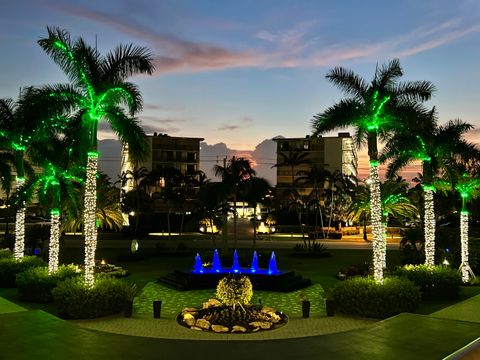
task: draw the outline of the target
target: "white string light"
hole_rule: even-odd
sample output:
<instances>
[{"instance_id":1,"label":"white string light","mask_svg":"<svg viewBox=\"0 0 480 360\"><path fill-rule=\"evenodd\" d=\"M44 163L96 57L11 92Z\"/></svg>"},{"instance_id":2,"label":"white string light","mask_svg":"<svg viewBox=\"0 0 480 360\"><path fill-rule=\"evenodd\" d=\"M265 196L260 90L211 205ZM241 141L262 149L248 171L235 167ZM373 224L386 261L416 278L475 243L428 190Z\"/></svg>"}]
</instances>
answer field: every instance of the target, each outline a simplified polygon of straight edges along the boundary
<instances>
[{"instance_id":1,"label":"white string light","mask_svg":"<svg viewBox=\"0 0 480 360\"><path fill-rule=\"evenodd\" d=\"M22 203L16 213L15 224L15 236L14 255L15 259L19 260L23 258L24 254L25 240L25 215L26 209L25 202ZM18 177L16 183L16 189L18 195L25 182L25 178Z\"/></svg>"},{"instance_id":2,"label":"white string light","mask_svg":"<svg viewBox=\"0 0 480 360\"><path fill-rule=\"evenodd\" d=\"M468 224L469 218L468 211L461 211L460 222L460 230L461 252L461 266L460 266L462 281L466 283L469 281L470 275L469 259L468 238Z\"/></svg>"},{"instance_id":3,"label":"white string light","mask_svg":"<svg viewBox=\"0 0 480 360\"><path fill-rule=\"evenodd\" d=\"M424 186L424 205L425 209L424 218L424 227L425 249L425 265L430 266L434 266L435 248L435 224L434 201L434 190L433 186Z\"/></svg>"},{"instance_id":4,"label":"white string light","mask_svg":"<svg viewBox=\"0 0 480 360\"><path fill-rule=\"evenodd\" d=\"M88 154L86 176L85 194L84 203L84 221L85 243L85 282L87 287L93 287L94 281L95 253L97 240L97 233L95 213L96 213L96 177L98 166L98 153L91 150Z\"/></svg>"},{"instance_id":5,"label":"white string light","mask_svg":"<svg viewBox=\"0 0 480 360\"><path fill-rule=\"evenodd\" d=\"M370 199L371 217L373 244L373 255L374 279L378 282L383 283L383 271L386 266L386 240L384 232L384 228L382 222L382 208L380 186L380 181L378 171L378 161L370 161Z\"/></svg>"},{"instance_id":6,"label":"white string light","mask_svg":"<svg viewBox=\"0 0 480 360\"><path fill-rule=\"evenodd\" d=\"M59 257L59 250L60 228L60 213L58 209L52 209L51 214L50 240L49 247L49 263L48 268L49 274L55 273L58 269Z\"/></svg>"}]
</instances>

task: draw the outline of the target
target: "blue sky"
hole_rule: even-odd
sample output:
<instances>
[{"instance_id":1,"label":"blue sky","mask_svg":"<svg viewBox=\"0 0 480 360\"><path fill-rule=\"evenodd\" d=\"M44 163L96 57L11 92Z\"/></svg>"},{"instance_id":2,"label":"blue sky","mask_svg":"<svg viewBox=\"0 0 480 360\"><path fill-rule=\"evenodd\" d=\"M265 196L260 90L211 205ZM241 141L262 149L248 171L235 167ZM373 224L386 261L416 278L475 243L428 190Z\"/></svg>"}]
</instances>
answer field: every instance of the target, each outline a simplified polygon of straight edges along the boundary
<instances>
[{"instance_id":1,"label":"blue sky","mask_svg":"<svg viewBox=\"0 0 480 360\"><path fill-rule=\"evenodd\" d=\"M288 137L304 136L310 132L310 118L341 98L341 94L324 78L330 67L340 65L352 69L370 80L377 65L398 56L405 71L404 80L431 80L438 89L429 105L437 107L442 122L456 117L480 126L480 70L480 2L475 0L443 1L299 1L274 0L238 1L159 1L37 1L17 0L3 5L0 14L0 40L1 46L0 97L16 97L20 87L67 81L65 77L35 42L46 34L46 25L54 25L69 30L73 37L81 36L92 45L96 35L99 50L103 53L121 43L131 43L148 46L156 58L156 71L153 77L135 79L144 94L145 108L140 116L147 132L165 132L170 135L203 137L209 145L222 142L230 149L252 150L265 139L280 135ZM470 139L475 141L480 133L473 131ZM110 134L103 132L101 136L108 138Z\"/></svg>"}]
</instances>

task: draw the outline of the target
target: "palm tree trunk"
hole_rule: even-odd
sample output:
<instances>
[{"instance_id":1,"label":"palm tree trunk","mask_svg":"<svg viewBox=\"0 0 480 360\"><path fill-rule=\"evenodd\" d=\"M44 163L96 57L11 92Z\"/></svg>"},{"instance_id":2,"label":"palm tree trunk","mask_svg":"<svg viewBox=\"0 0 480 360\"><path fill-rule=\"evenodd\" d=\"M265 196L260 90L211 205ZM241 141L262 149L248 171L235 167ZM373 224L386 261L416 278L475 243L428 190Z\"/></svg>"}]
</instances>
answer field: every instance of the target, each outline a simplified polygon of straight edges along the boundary
<instances>
[{"instance_id":1,"label":"palm tree trunk","mask_svg":"<svg viewBox=\"0 0 480 360\"><path fill-rule=\"evenodd\" d=\"M253 249L257 248L256 247L257 228L256 221L256 204L254 204L254 209L253 226Z\"/></svg>"},{"instance_id":2,"label":"palm tree trunk","mask_svg":"<svg viewBox=\"0 0 480 360\"><path fill-rule=\"evenodd\" d=\"M236 190L235 188L234 199L234 204L233 208L234 214L233 230L234 242L234 247L236 250L237 246L237 210L236 205L237 201Z\"/></svg>"},{"instance_id":3,"label":"palm tree trunk","mask_svg":"<svg viewBox=\"0 0 480 360\"><path fill-rule=\"evenodd\" d=\"M373 250L374 279L378 282L383 282L383 271L386 266L385 258L386 246L383 226L382 221L381 196L380 191L380 183L378 171L378 163L374 161L370 161L370 190L371 196L370 201L372 230L373 244L372 242Z\"/></svg>"},{"instance_id":4,"label":"palm tree trunk","mask_svg":"<svg viewBox=\"0 0 480 360\"><path fill-rule=\"evenodd\" d=\"M211 217L209 219L211 234L211 238L213 247L216 248L215 236L213 230L213 221Z\"/></svg>"},{"instance_id":5,"label":"palm tree trunk","mask_svg":"<svg viewBox=\"0 0 480 360\"><path fill-rule=\"evenodd\" d=\"M97 233L95 213L96 211L96 178L98 166L98 153L95 151L89 151L87 159L87 169L85 189L84 208L84 220L85 242L85 285L90 288L93 287L94 279L95 254L97 242Z\"/></svg>"},{"instance_id":6,"label":"palm tree trunk","mask_svg":"<svg viewBox=\"0 0 480 360\"><path fill-rule=\"evenodd\" d=\"M170 206L169 206L167 214L167 223L168 239L169 247L172 251L173 250L171 234L171 226L170 219L171 211Z\"/></svg>"},{"instance_id":7,"label":"palm tree trunk","mask_svg":"<svg viewBox=\"0 0 480 360\"><path fill-rule=\"evenodd\" d=\"M24 254L25 242L25 217L26 209L25 204L23 201L16 212L15 225L15 238L14 253L15 259L19 260L23 258ZM18 193L25 183L25 178L17 178L17 191Z\"/></svg>"},{"instance_id":8,"label":"palm tree trunk","mask_svg":"<svg viewBox=\"0 0 480 360\"><path fill-rule=\"evenodd\" d=\"M461 265L460 265L462 281L465 283L469 281L470 277L471 270L469 264L469 251L468 246L469 238L468 240L469 232L469 214L465 206L465 200L466 199L462 198L462 209L460 217L460 230L461 252Z\"/></svg>"},{"instance_id":9,"label":"palm tree trunk","mask_svg":"<svg viewBox=\"0 0 480 360\"><path fill-rule=\"evenodd\" d=\"M424 228L425 250L425 265L430 266L434 266L435 248L435 225L434 202L434 197L433 186L426 185L424 188Z\"/></svg>"},{"instance_id":10,"label":"palm tree trunk","mask_svg":"<svg viewBox=\"0 0 480 360\"><path fill-rule=\"evenodd\" d=\"M222 227L222 255L226 255L228 251L228 210L225 209L223 212Z\"/></svg>"},{"instance_id":11,"label":"palm tree trunk","mask_svg":"<svg viewBox=\"0 0 480 360\"><path fill-rule=\"evenodd\" d=\"M15 225L15 236L14 255L15 259L19 260L23 258L24 254L25 242L25 217L26 209L25 202L22 202L17 210L16 214ZM16 182L16 190L18 194L25 183L24 164L23 155L23 151L18 150L15 152L16 162L16 169L17 173Z\"/></svg>"},{"instance_id":12,"label":"palm tree trunk","mask_svg":"<svg viewBox=\"0 0 480 360\"><path fill-rule=\"evenodd\" d=\"M49 274L55 273L58 269L59 259L59 251L60 229L60 213L59 209L55 208L51 210L51 221L50 234L49 251L49 255L48 270Z\"/></svg>"}]
</instances>

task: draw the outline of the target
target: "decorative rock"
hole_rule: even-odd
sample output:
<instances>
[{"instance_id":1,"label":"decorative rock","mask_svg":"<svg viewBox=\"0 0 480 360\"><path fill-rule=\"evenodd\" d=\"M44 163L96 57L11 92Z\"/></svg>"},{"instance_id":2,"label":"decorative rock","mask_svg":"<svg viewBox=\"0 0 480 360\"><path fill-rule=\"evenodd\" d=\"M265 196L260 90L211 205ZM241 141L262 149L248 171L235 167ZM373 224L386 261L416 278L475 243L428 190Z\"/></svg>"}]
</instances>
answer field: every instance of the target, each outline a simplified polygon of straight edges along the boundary
<instances>
[{"instance_id":1,"label":"decorative rock","mask_svg":"<svg viewBox=\"0 0 480 360\"><path fill-rule=\"evenodd\" d=\"M239 333L244 333L248 330L246 328L238 325L237 325L233 326L233 327L231 332L234 333L241 332Z\"/></svg>"},{"instance_id":2,"label":"decorative rock","mask_svg":"<svg viewBox=\"0 0 480 360\"><path fill-rule=\"evenodd\" d=\"M269 329L272 327L272 323L271 322L263 321L257 321L253 322L250 322L249 325L255 328L268 329Z\"/></svg>"},{"instance_id":3,"label":"decorative rock","mask_svg":"<svg viewBox=\"0 0 480 360\"><path fill-rule=\"evenodd\" d=\"M225 333L229 332L229 328L221 325L217 325L213 324L215 325L211 325L211 327L214 332L221 333Z\"/></svg>"},{"instance_id":4,"label":"decorative rock","mask_svg":"<svg viewBox=\"0 0 480 360\"><path fill-rule=\"evenodd\" d=\"M197 312L198 310L197 308L191 307L186 307L182 310L182 314L187 313Z\"/></svg>"},{"instance_id":5,"label":"decorative rock","mask_svg":"<svg viewBox=\"0 0 480 360\"><path fill-rule=\"evenodd\" d=\"M222 305L222 304L219 300L215 299L209 299L208 301L203 303L203 309L206 309L212 307L216 307Z\"/></svg>"},{"instance_id":6,"label":"decorative rock","mask_svg":"<svg viewBox=\"0 0 480 360\"><path fill-rule=\"evenodd\" d=\"M191 329L199 331L203 331L203 329L199 327L195 326L190 326L190 330Z\"/></svg>"},{"instance_id":7,"label":"decorative rock","mask_svg":"<svg viewBox=\"0 0 480 360\"><path fill-rule=\"evenodd\" d=\"M263 313L267 313L268 314L272 313L276 313L276 309L269 307L266 306L261 309L262 314Z\"/></svg>"},{"instance_id":8,"label":"decorative rock","mask_svg":"<svg viewBox=\"0 0 480 360\"><path fill-rule=\"evenodd\" d=\"M195 326L199 327L205 330L209 330L211 325L210 322L205 319L201 318L196 320Z\"/></svg>"},{"instance_id":9,"label":"decorative rock","mask_svg":"<svg viewBox=\"0 0 480 360\"><path fill-rule=\"evenodd\" d=\"M183 321L189 326L194 326L196 324L196 320L194 316L192 314L188 313L187 313L183 315Z\"/></svg>"}]
</instances>

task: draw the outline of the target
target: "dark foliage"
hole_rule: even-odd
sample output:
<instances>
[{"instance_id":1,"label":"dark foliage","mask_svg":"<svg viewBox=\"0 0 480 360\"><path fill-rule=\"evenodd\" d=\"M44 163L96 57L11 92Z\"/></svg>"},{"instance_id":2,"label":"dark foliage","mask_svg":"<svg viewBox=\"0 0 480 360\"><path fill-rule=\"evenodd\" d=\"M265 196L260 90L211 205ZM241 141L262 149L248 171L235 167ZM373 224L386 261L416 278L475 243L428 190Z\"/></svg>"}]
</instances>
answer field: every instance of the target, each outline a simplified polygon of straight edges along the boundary
<instances>
[{"instance_id":1,"label":"dark foliage","mask_svg":"<svg viewBox=\"0 0 480 360\"><path fill-rule=\"evenodd\" d=\"M421 297L420 290L414 283L406 279L393 277L384 279L384 284L376 283L372 278L360 278L352 278L338 284L332 289L332 297L335 302L338 311L347 314L376 318L385 318L396 315L402 312L414 312L419 306Z\"/></svg>"}]
</instances>

